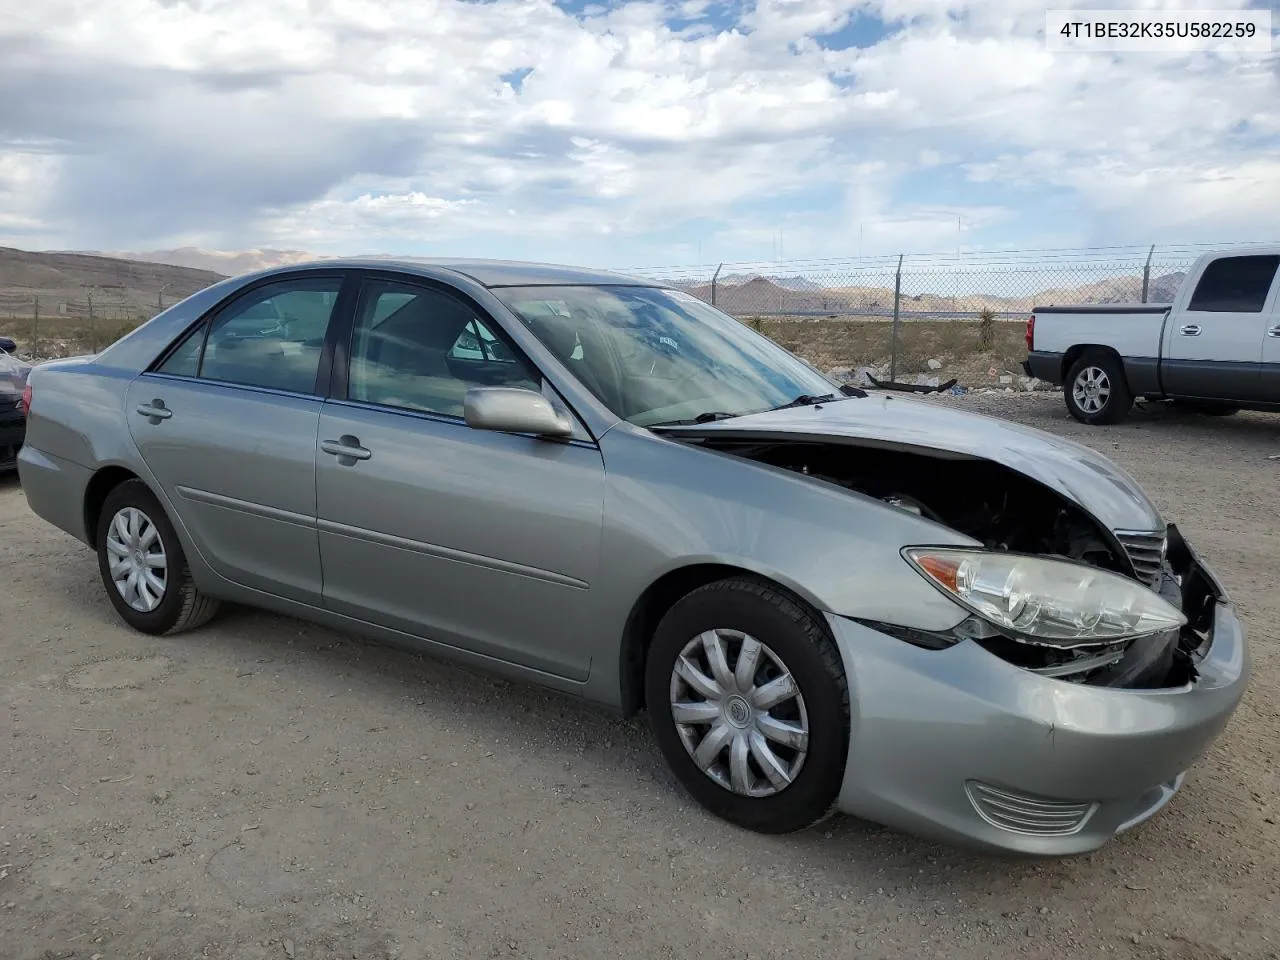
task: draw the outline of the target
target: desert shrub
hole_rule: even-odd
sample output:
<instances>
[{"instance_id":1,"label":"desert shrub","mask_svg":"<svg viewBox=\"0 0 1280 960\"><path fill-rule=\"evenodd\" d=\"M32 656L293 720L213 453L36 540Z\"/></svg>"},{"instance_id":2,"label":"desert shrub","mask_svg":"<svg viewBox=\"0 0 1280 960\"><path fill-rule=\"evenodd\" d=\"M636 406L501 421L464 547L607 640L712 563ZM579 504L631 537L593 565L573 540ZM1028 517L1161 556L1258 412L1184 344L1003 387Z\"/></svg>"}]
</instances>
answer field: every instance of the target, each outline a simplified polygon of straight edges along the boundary
<instances>
[{"instance_id":1,"label":"desert shrub","mask_svg":"<svg viewBox=\"0 0 1280 960\"><path fill-rule=\"evenodd\" d=\"M978 350L987 352L993 348L995 337L995 312L988 307L984 307L979 313Z\"/></svg>"}]
</instances>

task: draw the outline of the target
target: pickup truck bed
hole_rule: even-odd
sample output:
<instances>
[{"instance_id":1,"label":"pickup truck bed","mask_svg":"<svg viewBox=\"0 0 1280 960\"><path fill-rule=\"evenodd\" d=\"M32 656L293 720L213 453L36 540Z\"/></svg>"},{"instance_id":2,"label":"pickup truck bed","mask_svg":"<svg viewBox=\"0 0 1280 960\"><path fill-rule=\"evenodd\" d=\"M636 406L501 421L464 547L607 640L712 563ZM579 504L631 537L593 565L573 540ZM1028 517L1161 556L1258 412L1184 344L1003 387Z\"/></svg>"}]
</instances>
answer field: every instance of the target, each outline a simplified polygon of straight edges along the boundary
<instances>
[{"instance_id":1,"label":"pickup truck bed","mask_svg":"<svg viewBox=\"0 0 1280 960\"><path fill-rule=\"evenodd\" d=\"M1112 347L1122 360L1128 382L1136 397L1159 391L1159 347L1163 340L1165 322L1173 304L1134 303L1078 306L1036 306L1034 316L1038 318L1054 314L1069 314L1073 318L1070 324L1039 323L1034 350L1029 351L1025 367L1030 375L1061 385L1066 374L1064 363L1074 347L1085 344L1105 344Z\"/></svg>"}]
</instances>

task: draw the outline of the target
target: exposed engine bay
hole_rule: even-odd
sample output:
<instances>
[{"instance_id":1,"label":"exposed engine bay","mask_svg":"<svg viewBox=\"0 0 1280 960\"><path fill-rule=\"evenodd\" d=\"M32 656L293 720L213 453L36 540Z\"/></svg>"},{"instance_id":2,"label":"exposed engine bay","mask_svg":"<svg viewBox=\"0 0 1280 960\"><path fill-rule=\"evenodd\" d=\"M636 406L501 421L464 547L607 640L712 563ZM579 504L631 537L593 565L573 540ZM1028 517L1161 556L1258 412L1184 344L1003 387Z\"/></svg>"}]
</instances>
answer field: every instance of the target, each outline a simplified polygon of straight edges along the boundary
<instances>
[{"instance_id":1,"label":"exposed engine bay","mask_svg":"<svg viewBox=\"0 0 1280 960\"><path fill-rule=\"evenodd\" d=\"M1001 464L977 458L935 457L923 452L888 447L807 440L750 440L702 436L692 442L726 453L795 472L851 490L929 519L981 542L988 549L1072 560L1137 579L1134 566L1118 540L1079 506L1035 480ZM1190 622L1182 630L1115 643L1066 650L1035 644L991 630L979 631L970 638L1008 662L1044 676L1086 684L1139 689L1177 687L1195 678L1194 652L1206 643L1212 623L1212 586L1195 578L1191 558L1171 544L1161 583L1151 586L1189 615ZM956 640L876 623L917 646L946 647Z\"/></svg>"}]
</instances>

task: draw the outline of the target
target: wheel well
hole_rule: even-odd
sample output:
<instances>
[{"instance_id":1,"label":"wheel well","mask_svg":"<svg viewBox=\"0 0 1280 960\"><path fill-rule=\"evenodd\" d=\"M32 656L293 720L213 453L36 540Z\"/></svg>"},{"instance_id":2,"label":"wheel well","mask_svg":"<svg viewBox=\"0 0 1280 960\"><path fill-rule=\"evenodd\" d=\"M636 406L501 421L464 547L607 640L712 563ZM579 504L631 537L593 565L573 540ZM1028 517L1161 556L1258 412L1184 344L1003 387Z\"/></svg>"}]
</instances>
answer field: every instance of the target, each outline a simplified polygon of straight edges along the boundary
<instances>
[{"instance_id":1,"label":"wheel well","mask_svg":"<svg viewBox=\"0 0 1280 960\"><path fill-rule=\"evenodd\" d=\"M121 483L138 478L135 474L124 467L108 466L95 473L87 485L84 501L84 520L88 543L94 543L103 505L110 492Z\"/></svg>"},{"instance_id":2,"label":"wheel well","mask_svg":"<svg viewBox=\"0 0 1280 960\"><path fill-rule=\"evenodd\" d=\"M812 605L784 586L746 569L726 564L697 564L676 569L665 574L648 587L634 604L624 629L620 659L621 705L624 716L630 716L645 707L644 682L647 653L655 631L660 621L675 603L694 590L713 582L731 578L749 578L766 583L773 589L786 594L798 603L811 610Z\"/></svg>"},{"instance_id":3,"label":"wheel well","mask_svg":"<svg viewBox=\"0 0 1280 960\"><path fill-rule=\"evenodd\" d=\"M1113 348L1105 345L1093 344L1077 344L1069 348L1063 356L1061 375L1062 383L1066 386L1067 377L1071 368L1078 359L1085 354L1094 352L1106 354L1121 362L1121 366L1123 370L1123 362L1118 352Z\"/></svg>"}]
</instances>

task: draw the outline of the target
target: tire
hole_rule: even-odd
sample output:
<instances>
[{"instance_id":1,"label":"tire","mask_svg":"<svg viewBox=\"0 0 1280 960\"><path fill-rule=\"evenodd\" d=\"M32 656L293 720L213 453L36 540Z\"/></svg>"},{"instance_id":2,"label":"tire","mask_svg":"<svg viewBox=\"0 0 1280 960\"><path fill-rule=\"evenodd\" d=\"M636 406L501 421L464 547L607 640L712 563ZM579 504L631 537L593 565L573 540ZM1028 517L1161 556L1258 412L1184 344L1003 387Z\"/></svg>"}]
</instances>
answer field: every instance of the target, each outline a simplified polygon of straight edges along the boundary
<instances>
[{"instance_id":1,"label":"tire","mask_svg":"<svg viewBox=\"0 0 1280 960\"><path fill-rule=\"evenodd\" d=\"M1174 403L1176 407L1188 413L1219 417L1230 416L1239 412L1241 408L1227 403L1217 403L1210 401L1197 401L1175 400Z\"/></svg>"},{"instance_id":2,"label":"tire","mask_svg":"<svg viewBox=\"0 0 1280 960\"><path fill-rule=\"evenodd\" d=\"M1122 364L1114 354L1093 350L1085 353L1072 364L1068 371L1063 388L1065 403L1070 414L1080 422L1091 425L1117 424L1127 415L1132 407L1134 398L1126 379Z\"/></svg>"},{"instance_id":3,"label":"tire","mask_svg":"<svg viewBox=\"0 0 1280 960\"><path fill-rule=\"evenodd\" d=\"M767 834L789 833L812 826L834 811L846 764L850 730L849 694L841 658L821 618L767 582L735 577L706 585L685 596L668 611L656 629L645 665L646 700L654 735L665 758L680 783L705 809L743 828ZM716 686L730 694L714 699L674 673L688 647L686 666L696 666L703 682L716 676L701 638L708 635L724 653L725 676L732 682ZM747 698L781 676L784 670L792 676L797 693L767 707ZM740 665L747 639L761 644L749 685L740 685L733 674ZM793 734L797 728L808 732L802 749L774 738ZM714 757L707 771L695 760L693 750L704 745ZM677 724L673 697L687 710ZM769 755L775 760L772 777L765 773ZM762 742L769 753L756 752Z\"/></svg>"},{"instance_id":4,"label":"tire","mask_svg":"<svg viewBox=\"0 0 1280 960\"><path fill-rule=\"evenodd\" d=\"M180 542L160 503L143 482L135 479L123 482L111 490L104 501L95 541L103 583L109 599L122 619L135 630L152 635L173 634L195 628L207 622L218 610L218 601L203 594L195 586ZM163 586L162 591L150 586L132 593L134 604L126 598L112 571L111 560L123 554L129 563L129 570L136 571L145 567ZM148 610L143 593L155 603ZM163 566L156 566L156 559L162 559ZM147 542L152 530L155 537Z\"/></svg>"}]
</instances>

